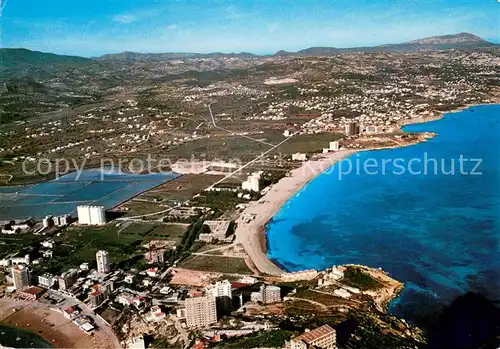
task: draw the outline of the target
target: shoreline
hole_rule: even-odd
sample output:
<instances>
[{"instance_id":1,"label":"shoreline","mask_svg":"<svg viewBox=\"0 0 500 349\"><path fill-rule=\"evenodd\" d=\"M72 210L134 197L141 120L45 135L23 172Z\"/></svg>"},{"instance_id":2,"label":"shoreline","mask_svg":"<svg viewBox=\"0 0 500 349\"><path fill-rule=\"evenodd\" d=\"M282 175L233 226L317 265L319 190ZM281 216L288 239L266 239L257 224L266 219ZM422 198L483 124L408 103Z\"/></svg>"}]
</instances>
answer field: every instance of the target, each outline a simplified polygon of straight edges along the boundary
<instances>
[{"instance_id":1,"label":"shoreline","mask_svg":"<svg viewBox=\"0 0 500 349\"><path fill-rule=\"evenodd\" d=\"M285 272L267 257L267 240L265 234L266 226L279 211L286 202L301 190L306 187L309 182L325 171L335 163L351 155L355 154L359 150L344 149L333 153L323 155L318 159L313 159L305 162L298 168L291 171L289 176L283 178L278 182L271 186L271 189L261 198L257 201L251 202L244 210L236 222L237 225L235 233L236 237L236 242L241 244L257 269L264 274L278 276ZM249 221L247 220L251 217L254 217Z\"/></svg>"},{"instance_id":2,"label":"shoreline","mask_svg":"<svg viewBox=\"0 0 500 349\"><path fill-rule=\"evenodd\" d=\"M342 149L336 152L327 154L318 154L320 159L313 159L303 162L302 166L291 171L289 176L283 178L277 183L273 184L270 190L261 198L257 201L252 202L244 209L236 222L237 226L235 232L236 238L235 242L241 244L258 271L264 275L279 276L287 271L267 257L267 245L266 226L281 209L287 201L306 187L308 183L337 162L359 152L388 149L394 149L418 144L436 136L434 133L432 137L419 137L417 141L403 145L396 145L392 147L376 147L361 149ZM441 120L446 114L461 112L475 106L493 105L500 103L500 99L494 98L491 103L468 104L449 111L439 111L438 115L411 120L398 125L402 133L404 126ZM248 217L256 217L248 222Z\"/></svg>"},{"instance_id":3,"label":"shoreline","mask_svg":"<svg viewBox=\"0 0 500 349\"><path fill-rule=\"evenodd\" d=\"M93 335L86 334L77 327L72 321L68 319L57 309L53 308L38 301L32 302L9 297L0 299L0 324L6 326L23 330L36 335L55 348L91 348L96 346L100 347L113 348L117 347L118 343L116 338L110 338L106 331L100 330L95 331Z\"/></svg>"}]
</instances>

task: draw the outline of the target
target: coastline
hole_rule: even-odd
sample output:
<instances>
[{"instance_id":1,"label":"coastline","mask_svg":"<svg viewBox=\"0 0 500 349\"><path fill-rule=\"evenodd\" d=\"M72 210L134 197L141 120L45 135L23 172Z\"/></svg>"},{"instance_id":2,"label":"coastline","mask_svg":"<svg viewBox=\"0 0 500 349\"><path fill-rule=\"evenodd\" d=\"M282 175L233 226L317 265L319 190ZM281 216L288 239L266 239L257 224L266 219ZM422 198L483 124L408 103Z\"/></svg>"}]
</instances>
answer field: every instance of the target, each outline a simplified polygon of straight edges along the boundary
<instances>
[{"instance_id":1,"label":"coastline","mask_svg":"<svg viewBox=\"0 0 500 349\"><path fill-rule=\"evenodd\" d=\"M335 163L359 152L411 146L426 141L429 137L422 133L416 142L403 145L396 145L392 147L376 147L361 149L342 149L334 153L324 154L318 154L321 159L314 159L304 162L301 167L291 171L289 176L282 179L277 183L259 200L251 203L244 209L236 223L236 242L241 244L258 271L263 274L274 276L279 276L286 271L267 257L267 249L266 226L279 211L287 201L305 187L308 183ZM468 104L449 111L438 112L438 115L410 120L399 125L401 131L404 126L434 121L442 119L446 114L460 112L475 106L498 104L500 99L492 98L491 103L473 104ZM256 217L249 221L248 217ZM433 133L432 137L437 136Z\"/></svg>"},{"instance_id":2,"label":"coastline","mask_svg":"<svg viewBox=\"0 0 500 349\"><path fill-rule=\"evenodd\" d=\"M93 336L85 334L73 324L71 320L65 318L59 310L39 302L30 302L23 300L7 297L0 300L0 324L24 330L32 333L38 336L55 348L86 348L99 347L114 348L118 345L115 338L109 338L105 332L99 330L95 332Z\"/></svg>"},{"instance_id":3,"label":"coastline","mask_svg":"<svg viewBox=\"0 0 500 349\"><path fill-rule=\"evenodd\" d=\"M266 244L265 227L270 220L274 217L285 203L318 175L324 172L335 163L357 152L358 150L344 149L337 152L323 155L318 159L314 159L304 162L302 166L291 171L289 176L282 178L278 183L274 184L268 192L261 198L257 201L252 202L245 208L237 221L237 225L235 233L236 237L236 243L240 243L244 248L255 266L261 273L274 276L280 276L284 271L267 257L266 250ZM248 221L247 217L255 217Z\"/></svg>"}]
</instances>

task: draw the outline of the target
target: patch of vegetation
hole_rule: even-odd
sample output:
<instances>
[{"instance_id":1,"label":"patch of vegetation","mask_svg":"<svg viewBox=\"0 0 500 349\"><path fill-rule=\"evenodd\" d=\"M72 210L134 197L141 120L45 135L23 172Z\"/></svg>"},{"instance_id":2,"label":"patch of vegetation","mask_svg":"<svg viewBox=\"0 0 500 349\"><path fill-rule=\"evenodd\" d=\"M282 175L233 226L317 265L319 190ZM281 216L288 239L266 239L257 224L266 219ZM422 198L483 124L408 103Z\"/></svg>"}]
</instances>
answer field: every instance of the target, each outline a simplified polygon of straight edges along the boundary
<instances>
[{"instance_id":1,"label":"patch of vegetation","mask_svg":"<svg viewBox=\"0 0 500 349\"><path fill-rule=\"evenodd\" d=\"M241 203L246 202L246 200L239 198L235 192L229 191L213 191L209 192L204 192L201 196L197 197L195 205L200 206L207 206L211 208L215 211L215 216L218 216L223 213L234 209L237 205Z\"/></svg>"},{"instance_id":2,"label":"patch of vegetation","mask_svg":"<svg viewBox=\"0 0 500 349\"><path fill-rule=\"evenodd\" d=\"M380 282L369 275L363 272L360 268L354 267L347 267L344 273L344 277L342 281L348 285L354 287L358 288L361 290L372 290L381 288L383 286Z\"/></svg>"},{"instance_id":3,"label":"patch of vegetation","mask_svg":"<svg viewBox=\"0 0 500 349\"><path fill-rule=\"evenodd\" d=\"M295 332L285 330L278 329L265 332L260 332L244 338L239 338L229 339L225 340L222 344L215 348L236 349L242 349L260 347L271 347L275 348L280 347L284 345L286 341L290 339Z\"/></svg>"},{"instance_id":4,"label":"patch of vegetation","mask_svg":"<svg viewBox=\"0 0 500 349\"><path fill-rule=\"evenodd\" d=\"M190 257L183 261L180 267L190 269L204 271L225 273L242 274L252 274L251 270L247 266L243 258L229 257L222 257L208 256L196 255Z\"/></svg>"},{"instance_id":5,"label":"patch of vegetation","mask_svg":"<svg viewBox=\"0 0 500 349\"><path fill-rule=\"evenodd\" d=\"M144 236L147 232L141 231L135 234L122 234L119 228L115 225L110 224L102 227L68 228L61 232L60 236L54 236L53 239L57 244L54 249L54 257L48 261L39 266L40 272L45 271L53 273L59 273L63 270L80 265L81 263L95 260L95 255L97 251L102 249L108 251L110 255L110 259L112 263L118 263L130 258L135 255L144 251L141 245L145 239Z\"/></svg>"}]
</instances>

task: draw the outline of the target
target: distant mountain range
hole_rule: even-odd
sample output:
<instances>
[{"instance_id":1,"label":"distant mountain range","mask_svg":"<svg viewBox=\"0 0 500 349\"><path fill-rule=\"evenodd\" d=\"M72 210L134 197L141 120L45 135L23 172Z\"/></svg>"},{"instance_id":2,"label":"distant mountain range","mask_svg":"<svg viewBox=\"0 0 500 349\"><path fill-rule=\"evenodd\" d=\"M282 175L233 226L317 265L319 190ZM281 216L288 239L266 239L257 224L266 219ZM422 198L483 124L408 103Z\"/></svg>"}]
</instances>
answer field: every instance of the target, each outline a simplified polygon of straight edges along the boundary
<instances>
[{"instance_id":1,"label":"distant mountain range","mask_svg":"<svg viewBox=\"0 0 500 349\"><path fill-rule=\"evenodd\" d=\"M41 52L20 48L2 48L0 51L0 70L4 69L17 68L23 69L24 68L30 68L37 65L43 65L52 64L56 65L65 64L73 64L90 62L90 59L76 56L57 55L57 54Z\"/></svg>"},{"instance_id":2,"label":"distant mountain range","mask_svg":"<svg viewBox=\"0 0 500 349\"><path fill-rule=\"evenodd\" d=\"M479 37L469 33L459 33L457 34L430 37L403 43L397 44L390 44L377 46L367 47L339 48L331 47L313 47L295 52L278 51L275 55L280 56L292 55L309 56L326 56L344 53L367 52L406 52L429 51L456 49L472 49L492 47L500 47L499 45L489 42Z\"/></svg>"},{"instance_id":3,"label":"distant mountain range","mask_svg":"<svg viewBox=\"0 0 500 349\"><path fill-rule=\"evenodd\" d=\"M337 48L333 47L313 47L295 52L279 51L273 56L328 56L343 53L368 52L405 52L428 51L454 49L472 49L494 47L500 47L499 45L489 42L475 35L468 33L460 33L448 35L431 37L398 44L392 44L369 47ZM159 60L168 60L198 58L230 58L235 57L242 58L263 57L250 53L209 53L205 54L195 53L146 53L124 52L125 53L109 54L96 58L102 60L138 61Z\"/></svg>"},{"instance_id":4,"label":"distant mountain range","mask_svg":"<svg viewBox=\"0 0 500 349\"><path fill-rule=\"evenodd\" d=\"M0 49L0 69L25 68L51 64L56 65L88 63L94 61L119 61L123 62L134 61L154 61L179 60L197 58L247 58L264 57L250 53L209 53L205 54L197 53L147 53L127 52L105 55L91 59L74 56L59 55L23 49ZM279 51L272 56L329 56L344 53L367 52L410 52L455 49L466 49L470 50L484 48L500 47L500 45L492 43L470 33L459 33L457 34L430 37L398 44L392 44L369 47L337 48L333 47L313 47L295 52Z\"/></svg>"}]
</instances>

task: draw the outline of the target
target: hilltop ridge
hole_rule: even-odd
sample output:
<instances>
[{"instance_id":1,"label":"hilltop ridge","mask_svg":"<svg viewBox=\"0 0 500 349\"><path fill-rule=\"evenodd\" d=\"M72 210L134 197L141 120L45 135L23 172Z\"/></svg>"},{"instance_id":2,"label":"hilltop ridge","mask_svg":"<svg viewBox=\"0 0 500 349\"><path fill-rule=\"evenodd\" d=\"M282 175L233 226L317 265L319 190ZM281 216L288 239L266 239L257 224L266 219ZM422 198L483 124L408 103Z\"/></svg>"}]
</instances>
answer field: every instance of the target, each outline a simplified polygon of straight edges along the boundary
<instances>
[{"instance_id":1,"label":"hilltop ridge","mask_svg":"<svg viewBox=\"0 0 500 349\"><path fill-rule=\"evenodd\" d=\"M127 51L119 53L112 53L97 57L85 58L77 56L63 55L29 50L24 48L8 48L0 49L0 59L1 65L0 69L25 68L36 66L54 64L78 64L96 61L118 61L122 62L137 61L160 61L194 59L206 59L229 58L249 59L270 56L278 57L287 56L327 56L345 53L368 52L406 52L429 51L456 49L463 49L467 50L487 48L500 47L500 45L489 42L472 33L461 33L429 37L397 44L388 44L376 46L341 48L327 46L311 47L294 52L281 50L272 55L260 55L247 52L231 53L214 52L210 53L182 52L144 53Z\"/></svg>"}]
</instances>

